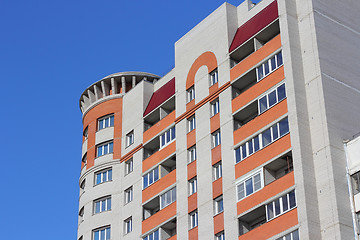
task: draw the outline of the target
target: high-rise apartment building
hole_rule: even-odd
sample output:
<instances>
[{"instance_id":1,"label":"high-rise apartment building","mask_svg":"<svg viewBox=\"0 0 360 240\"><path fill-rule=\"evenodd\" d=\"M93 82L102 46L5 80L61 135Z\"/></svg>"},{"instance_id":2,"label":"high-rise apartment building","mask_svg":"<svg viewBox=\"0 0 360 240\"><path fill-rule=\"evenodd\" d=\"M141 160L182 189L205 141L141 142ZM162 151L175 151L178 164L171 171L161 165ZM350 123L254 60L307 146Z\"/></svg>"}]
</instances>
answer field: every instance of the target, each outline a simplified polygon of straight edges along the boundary
<instances>
[{"instance_id":1,"label":"high-rise apartment building","mask_svg":"<svg viewBox=\"0 0 360 240\"><path fill-rule=\"evenodd\" d=\"M78 240L136 239L151 240L167 239L240 240L353 239L359 237L353 196L348 189L349 175L343 141L351 138L360 131L360 51L358 45L360 38L359 12L360 1L348 0L264 0L255 5L250 0L246 0L237 7L226 2L175 43L175 68L162 77L144 72L121 72L107 76L86 89L80 99L80 107L83 114L83 127L82 164L80 182Z\"/></svg>"}]
</instances>

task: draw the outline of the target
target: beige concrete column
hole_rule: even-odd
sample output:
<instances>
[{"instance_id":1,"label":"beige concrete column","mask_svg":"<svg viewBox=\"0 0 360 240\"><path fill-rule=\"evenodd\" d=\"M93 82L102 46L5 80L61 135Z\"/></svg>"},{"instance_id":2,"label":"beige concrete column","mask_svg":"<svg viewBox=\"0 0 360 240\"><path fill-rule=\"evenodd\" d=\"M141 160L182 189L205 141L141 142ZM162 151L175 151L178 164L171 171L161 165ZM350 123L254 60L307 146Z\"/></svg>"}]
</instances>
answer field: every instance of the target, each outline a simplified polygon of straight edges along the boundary
<instances>
[{"instance_id":1,"label":"beige concrete column","mask_svg":"<svg viewBox=\"0 0 360 240\"><path fill-rule=\"evenodd\" d=\"M126 93L126 87L125 76L123 76L121 77L122 91L124 93Z\"/></svg>"},{"instance_id":2,"label":"beige concrete column","mask_svg":"<svg viewBox=\"0 0 360 240\"><path fill-rule=\"evenodd\" d=\"M136 84L136 76L132 76L132 88L134 88Z\"/></svg>"}]
</instances>

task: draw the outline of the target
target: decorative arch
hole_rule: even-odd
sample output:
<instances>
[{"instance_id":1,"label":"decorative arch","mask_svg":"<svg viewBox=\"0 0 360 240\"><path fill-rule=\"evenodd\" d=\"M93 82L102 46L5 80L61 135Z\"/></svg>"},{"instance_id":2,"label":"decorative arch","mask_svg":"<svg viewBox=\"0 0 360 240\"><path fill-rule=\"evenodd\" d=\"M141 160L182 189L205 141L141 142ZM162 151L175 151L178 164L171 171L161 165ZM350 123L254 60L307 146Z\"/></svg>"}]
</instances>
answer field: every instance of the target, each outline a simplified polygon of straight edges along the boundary
<instances>
[{"instance_id":1,"label":"decorative arch","mask_svg":"<svg viewBox=\"0 0 360 240\"><path fill-rule=\"evenodd\" d=\"M200 67L205 66L203 65L207 66L208 70L208 73L212 72L213 70L217 68L217 60L215 54L212 52L209 51L202 54L195 60L190 69L187 76L186 83L186 90L194 85L194 82L195 76Z\"/></svg>"}]
</instances>

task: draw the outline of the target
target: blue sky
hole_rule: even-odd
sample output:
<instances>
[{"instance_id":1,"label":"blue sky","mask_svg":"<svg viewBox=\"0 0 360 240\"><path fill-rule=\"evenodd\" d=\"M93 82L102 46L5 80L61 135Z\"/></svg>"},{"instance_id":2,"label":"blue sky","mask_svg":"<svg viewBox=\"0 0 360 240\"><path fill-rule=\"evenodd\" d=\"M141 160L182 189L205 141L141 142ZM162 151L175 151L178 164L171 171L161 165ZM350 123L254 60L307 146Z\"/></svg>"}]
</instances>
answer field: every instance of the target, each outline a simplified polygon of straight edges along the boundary
<instances>
[{"instance_id":1,"label":"blue sky","mask_svg":"<svg viewBox=\"0 0 360 240\"><path fill-rule=\"evenodd\" d=\"M78 106L80 94L92 83L112 73L123 71L142 71L149 72L162 76L174 67L174 43L182 36L224 2L219 0L145 1L107 0L103 1L83 0L72 1L18 0L0 0L0 23L1 35L0 42L1 116L1 130L0 146L2 154L1 160L0 203L2 210L0 214L0 230L2 239L48 239L55 240L76 239L80 166L81 158L81 113ZM242 1L229 0L230 4L237 5Z\"/></svg>"}]
</instances>

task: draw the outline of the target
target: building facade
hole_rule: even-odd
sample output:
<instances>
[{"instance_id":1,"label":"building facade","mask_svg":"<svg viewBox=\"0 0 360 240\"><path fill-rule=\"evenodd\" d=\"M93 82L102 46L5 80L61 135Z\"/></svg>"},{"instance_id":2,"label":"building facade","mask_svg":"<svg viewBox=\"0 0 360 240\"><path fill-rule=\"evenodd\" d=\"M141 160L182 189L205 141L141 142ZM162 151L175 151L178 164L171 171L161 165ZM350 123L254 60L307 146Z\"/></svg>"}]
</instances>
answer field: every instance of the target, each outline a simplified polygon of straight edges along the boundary
<instances>
[{"instance_id":1,"label":"building facade","mask_svg":"<svg viewBox=\"0 0 360 240\"><path fill-rule=\"evenodd\" d=\"M83 116L83 139L80 184L78 240L139 239L147 240L170 239L214 239L218 240L231 239L247 240L252 239L357 239L356 213L349 186L349 176L343 141L360 132L360 82L358 78L360 71L360 51L356 44L360 38L360 26L356 23L360 2L349 0L264 0L255 5L250 0L246 0L237 7L226 2L175 43L175 67L163 77L143 72L122 72L110 75L91 85L80 97L80 106Z\"/></svg>"}]
</instances>

